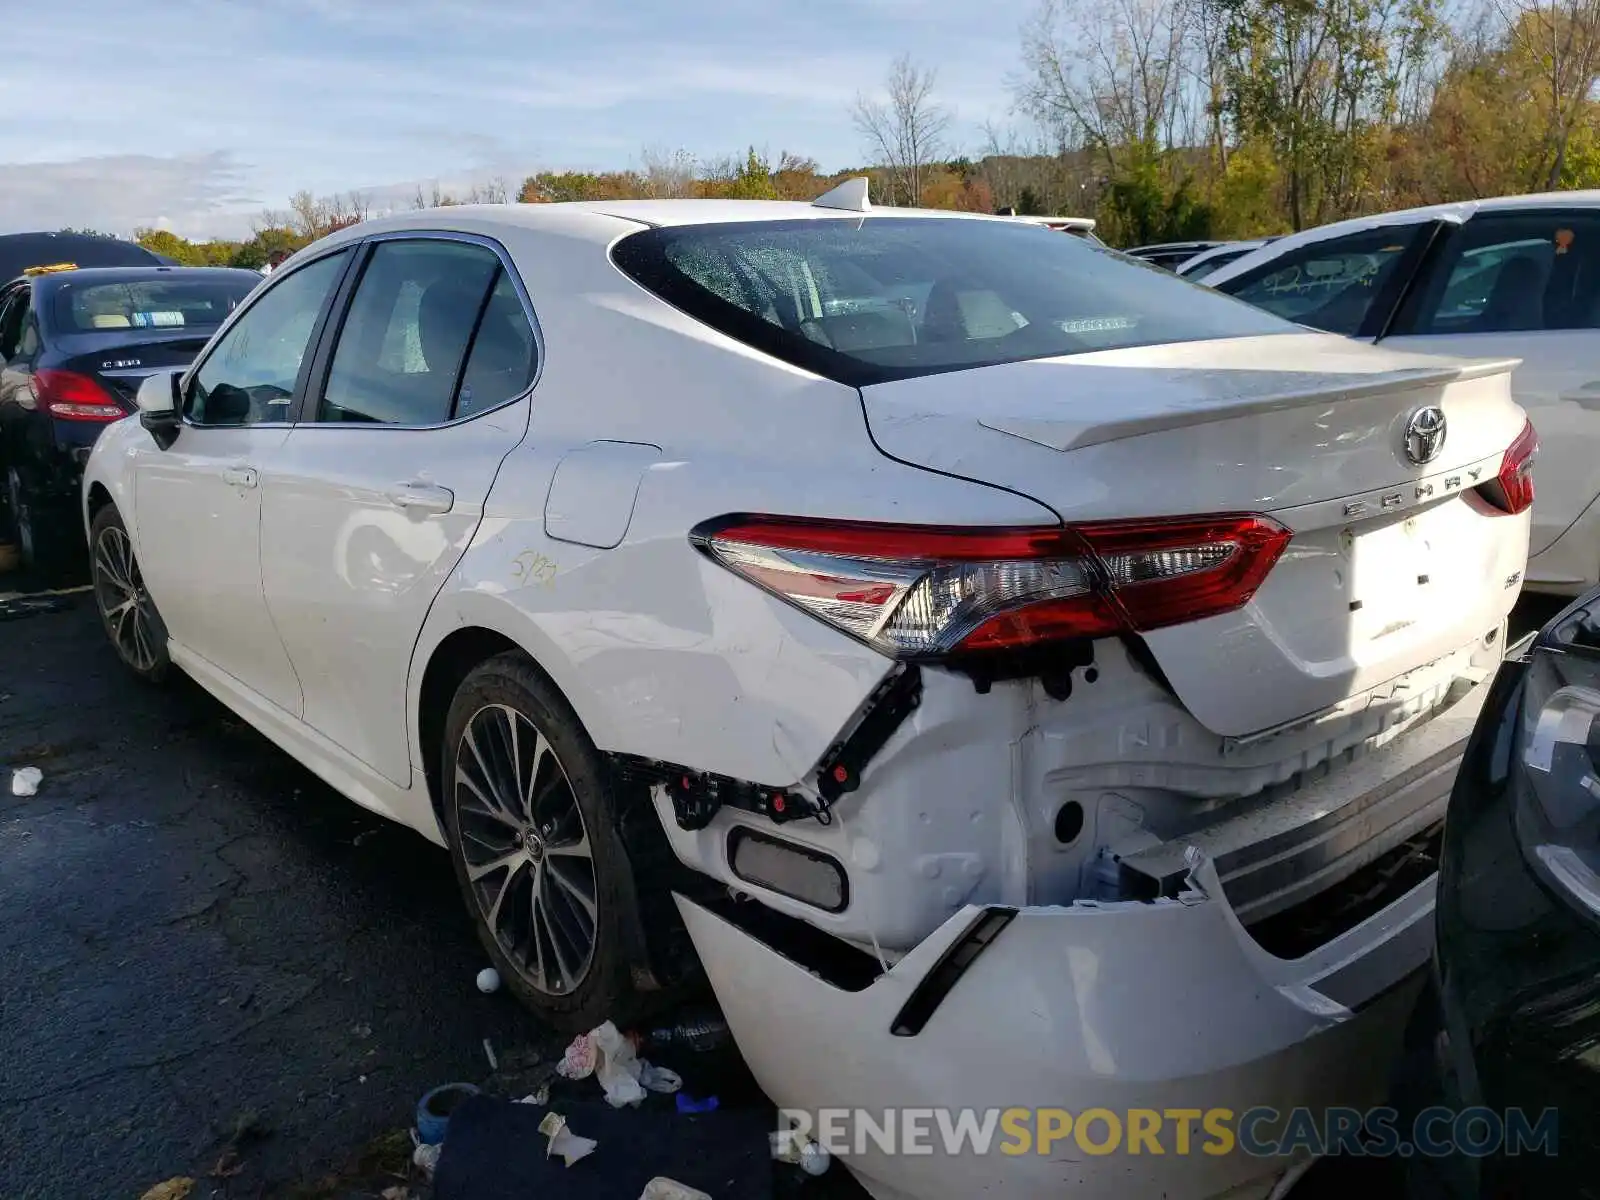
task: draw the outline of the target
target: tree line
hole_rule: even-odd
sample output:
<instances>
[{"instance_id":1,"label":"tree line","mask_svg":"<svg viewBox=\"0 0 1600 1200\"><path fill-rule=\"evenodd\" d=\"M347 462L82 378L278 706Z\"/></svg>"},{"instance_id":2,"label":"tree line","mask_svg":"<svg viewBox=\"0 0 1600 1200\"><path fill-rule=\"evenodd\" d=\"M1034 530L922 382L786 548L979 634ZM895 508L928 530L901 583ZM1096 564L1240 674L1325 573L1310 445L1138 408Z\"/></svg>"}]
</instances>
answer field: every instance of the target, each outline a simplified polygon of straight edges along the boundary
<instances>
[{"instance_id":1,"label":"tree line","mask_svg":"<svg viewBox=\"0 0 1600 1200\"><path fill-rule=\"evenodd\" d=\"M463 194L418 190L411 205L682 197L809 199L851 175L870 174L875 202L972 211L1095 216L1102 236L1118 246L1190 238L1248 237L1292 231L1359 214L1430 203L1532 191L1600 186L1600 0L1042 0L1021 31L1010 113L985 124L979 146L953 145L954 114L940 99L937 69L900 56L876 93L859 95L847 115L859 137L867 165L828 174L803 154L756 150L707 163L684 152L644 151L637 166L605 172L540 171L513 185L496 180ZM357 192L321 199L303 191L283 211L263 213L243 241L191 242L165 230L139 230L140 242L185 263L252 267L373 214L372 202Z\"/></svg>"}]
</instances>

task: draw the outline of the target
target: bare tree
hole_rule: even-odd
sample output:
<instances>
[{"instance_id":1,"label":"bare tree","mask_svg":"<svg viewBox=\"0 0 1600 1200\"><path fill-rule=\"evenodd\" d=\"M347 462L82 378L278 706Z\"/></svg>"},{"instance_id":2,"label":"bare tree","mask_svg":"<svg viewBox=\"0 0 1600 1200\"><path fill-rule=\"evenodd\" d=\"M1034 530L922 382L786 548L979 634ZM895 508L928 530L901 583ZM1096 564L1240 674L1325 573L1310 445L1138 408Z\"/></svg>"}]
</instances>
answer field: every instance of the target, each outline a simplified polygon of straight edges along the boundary
<instances>
[{"instance_id":1,"label":"bare tree","mask_svg":"<svg viewBox=\"0 0 1600 1200\"><path fill-rule=\"evenodd\" d=\"M1018 106L1057 133L1064 148L1082 144L1102 154L1109 169L1120 170L1128 153L1148 154L1166 147L1193 143L1198 132L1194 91L1184 85L1195 73L1189 62L1193 8L1188 0L1043 0L1022 34L1025 74L1016 87Z\"/></svg>"},{"instance_id":2,"label":"bare tree","mask_svg":"<svg viewBox=\"0 0 1600 1200\"><path fill-rule=\"evenodd\" d=\"M658 147L650 147L643 150L641 157L642 168L640 173L647 198L684 198L694 196L697 176L697 164L693 155L681 148L670 152Z\"/></svg>"},{"instance_id":3,"label":"bare tree","mask_svg":"<svg viewBox=\"0 0 1600 1200\"><path fill-rule=\"evenodd\" d=\"M1600 0L1493 0L1493 6L1507 24L1511 46L1525 61L1540 64L1542 98L1547 108L1543 158L1549 169L1533 185L1557 189L1564 173L1571 134L1588 111L1590 97L1600 79Z\"/></svg>"},{"instance_id":4,"label":"bare tree","mask_svg":"<svg viewBox=\"0 0 1600 1200\"><path fill-rule=\"evenodd\" d=\"M942 157L951 114L932 98L938 72L932 68L919 68L908 55L900 55L892 64L886 83L886 99L878 99L859 93L852 108L852 122L892 181L896 202L919 205L928 166Z\"/></svg>"}]
</instances>

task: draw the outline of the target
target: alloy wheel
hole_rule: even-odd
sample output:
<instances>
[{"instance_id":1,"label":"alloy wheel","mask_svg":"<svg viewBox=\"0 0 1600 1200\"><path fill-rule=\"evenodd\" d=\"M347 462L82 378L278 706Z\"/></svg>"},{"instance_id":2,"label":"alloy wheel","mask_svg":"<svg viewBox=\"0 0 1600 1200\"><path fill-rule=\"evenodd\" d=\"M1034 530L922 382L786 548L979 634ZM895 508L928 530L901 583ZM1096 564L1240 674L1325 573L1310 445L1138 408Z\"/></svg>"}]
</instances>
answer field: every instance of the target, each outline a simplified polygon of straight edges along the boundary
<instances>
[{"instance_id":1,"label":"alloy wheel","mask_svg":"<svg viewBox=\"0 0 1600 1200\"><path fill-rule=\"evenodd\" d=\"M158 639L156 635L153 605L144 585L129 537L123 529L112 526L102 530L96 542L93 558L94 591L102 617L117 649L129 665L141 672L151 671L157 664Z\"/></svg>"},{"instance_id":2,"label":"alloy wheel","mask_svg":"<svg viewBox=\"0 0 1600 1200\"><path fill-rule=\"evenodd\" d=\"M594 958L597 926L597 879L591 843L579 803L563 766L547 740L527 717L509 705L491 704L479 709L468 721L456 749L454 796L461 852L469 886L483 920L501 951L538 992L568 996L582 983Z\"/></svg>"}]
</instances>

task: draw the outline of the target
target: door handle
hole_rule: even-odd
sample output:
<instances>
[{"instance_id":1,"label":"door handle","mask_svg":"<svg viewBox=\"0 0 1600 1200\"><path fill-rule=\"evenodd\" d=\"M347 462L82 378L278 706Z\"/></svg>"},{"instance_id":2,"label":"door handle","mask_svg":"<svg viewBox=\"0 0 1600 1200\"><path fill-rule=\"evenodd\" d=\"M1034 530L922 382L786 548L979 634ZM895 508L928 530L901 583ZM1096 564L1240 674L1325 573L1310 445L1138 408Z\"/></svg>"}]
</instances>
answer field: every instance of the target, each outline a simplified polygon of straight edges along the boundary
<instances>
[{"instance_id":1,"label":"door handle","mask_svg":"<svg viewBox=\"0 0 1600 1200\"><path fill-rule=\"evenodd\" d=\"M253 468L241 465L224 468L222 472L223 481L228 484L246 488L255 488L258 483L258 472Z\"/></svg>"},{"instance_id":2,"label":"door handle","mask_svg":"<svg viewBox=\"0 0 1600 1200\"><path fill-rule=\"evenodd\" d=\"M441 514L450 511L454 502L454 495L451 490L437 485L416 481L396 484L387 491L388 499L400 509L416 512Z\"/></svg>"}]
</instances>

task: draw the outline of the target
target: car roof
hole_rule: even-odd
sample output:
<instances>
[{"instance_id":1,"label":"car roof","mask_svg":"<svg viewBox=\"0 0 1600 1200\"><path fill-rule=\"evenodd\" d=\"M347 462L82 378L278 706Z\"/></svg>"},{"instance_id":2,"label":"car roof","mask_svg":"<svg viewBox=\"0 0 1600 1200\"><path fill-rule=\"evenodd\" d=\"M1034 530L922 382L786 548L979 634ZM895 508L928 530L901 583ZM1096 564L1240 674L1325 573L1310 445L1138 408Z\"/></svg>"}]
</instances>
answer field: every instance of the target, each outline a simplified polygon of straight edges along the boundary
<instances>
[{"instance_id":1,"label":"car roof","mask_svg":"<svg viewBox=\"0 0 1600 1200\"><path fill-rule=\"evenodd\" d=\"M147 266L93 267L51 272L31 277L38 288L63 282L83 284L130 282L145 280L170 279L232 278L242 282L259 283L260 277L257 272L243 269L218 267L170 266L152 264Z\"/></svg>"},{"instance_id":2,"label":"car roof","mask_svg":"<svg viewBox=\"0 0 1600 1200\"><path fill-rule=\"evenodd\" d=\"M1416 224L1432 220L1441 220L1457 224L1463 223L1477 213L1550 209L1600 207L1600 190L1586 189L1498 197L1421 206L1352 218L1287 235L1217 270L1206 282L1219 284L1251 271L1294 249L1332 238L1398 224Z\"/></svg>"},{"instance_id":3,"label":"car roof","mask_svg":"<svg viewBox=\"0 0 1600 1200\"><path fill-rule=\"evenodd\" d=\"M31 232L0 235L0 279L12 280L29 268L69 262L91 265L159 265L160 261L154 254L135 243L102 236L67 232Z\"/></svg>"}]
</instances>

